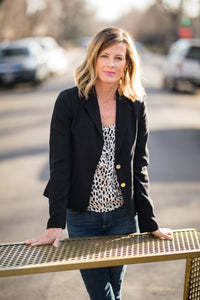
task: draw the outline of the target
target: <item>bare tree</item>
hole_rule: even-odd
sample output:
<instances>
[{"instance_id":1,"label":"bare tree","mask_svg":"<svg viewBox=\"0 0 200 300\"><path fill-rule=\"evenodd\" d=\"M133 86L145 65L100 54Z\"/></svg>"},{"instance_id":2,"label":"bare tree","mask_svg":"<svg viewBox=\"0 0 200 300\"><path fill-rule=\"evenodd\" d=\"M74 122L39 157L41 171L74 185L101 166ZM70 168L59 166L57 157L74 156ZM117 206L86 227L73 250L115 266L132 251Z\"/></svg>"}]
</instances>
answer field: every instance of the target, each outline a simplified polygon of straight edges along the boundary
<instances>
[{"instance_id":1,"label":"bare tree","mask_svg":"<svg viewBox=\"0 0 200 300\"><path fill-rule=\"evenodd\" d=\"M152 47L156 47L156 49L160 49L162 51L167 51L169 45L178 38L177 34L178 28L178 24L180 17L180 12L181 4L175 8L170 7L172 6L167 5L165 1L161 0L156 0L154 4L148 8L145 12L141 13L133 10L126 16L120 20L120 24L128 29L133 35L137 39Z\"/></svg>"},{"instance_id":2,"label":"bare tree","mask_svg":"<svg viewBox=\"0 0 200 300\"><path fill-rule=\"evenodd\" d=\"M151 45L152 44L165 48L172 42L177 39L177 29L178 11L174 10L163 4L162 0L157 0L155 4L150 7L142 17L140 21L140 25L139 35L141 40Z\"/></svg>"},{"instance_id":3,"label":"bare tree","mask_svg":"<svg viewBox=\"0 0 200 300\"><path fill-rule=\"evenodd\" d=\"M26 0L17 1L7 0L3 0L5 1L1 1L0 18L1 30L0 35L0 39L12 39L16 37L16 36L19 37L26 36L29 30L28 21L26 14Z\"/></svg>"},{"instance_id":4,"label":"bare tree","mask_svg":"<svg viewBox=\"0 0 200 300\"><path fill-rule=\"evenodd\" d=\"M77 38L82 35L88 35L91 27L91 19L93 21L92 12L88 10L85 0L72 0L68 1L64 0L43 0L45 5L40 9L33 11L27 11L27 0L14 1L12 0L5 0L0 2L1 7L0 14L0 20L1 28L0 39L13 39L35 35L50 35L60 40L73 39Z\"/></svg>"}]
</instances>

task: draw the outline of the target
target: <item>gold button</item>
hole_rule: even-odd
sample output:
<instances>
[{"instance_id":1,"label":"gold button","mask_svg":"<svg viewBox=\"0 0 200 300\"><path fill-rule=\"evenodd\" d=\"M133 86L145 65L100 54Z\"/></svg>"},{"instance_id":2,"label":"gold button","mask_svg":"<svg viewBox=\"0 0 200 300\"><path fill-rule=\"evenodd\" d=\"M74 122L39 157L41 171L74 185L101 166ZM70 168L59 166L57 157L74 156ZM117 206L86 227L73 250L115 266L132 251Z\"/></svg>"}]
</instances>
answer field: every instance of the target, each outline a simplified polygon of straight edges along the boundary
<instances>
[{"instance_id":1,"label":"gold button","mask_svg":"<svg viewBox=\"0 0 200 300\"><path fill-rule=\"evenodd\" d=\"M118 163L116 166L116 169L120 169L121 167L120 163L119 165Z\"/></svg>"},{"instance_id":2,"label":"gold button","mask_svg":"<svg viewBox=\"0 0 200 300\"><path fill-rule=\"evenodd\" d=\"M127 185L125 183L121 183L121 187L125 187Z\"/></svg>"}]
</instances>

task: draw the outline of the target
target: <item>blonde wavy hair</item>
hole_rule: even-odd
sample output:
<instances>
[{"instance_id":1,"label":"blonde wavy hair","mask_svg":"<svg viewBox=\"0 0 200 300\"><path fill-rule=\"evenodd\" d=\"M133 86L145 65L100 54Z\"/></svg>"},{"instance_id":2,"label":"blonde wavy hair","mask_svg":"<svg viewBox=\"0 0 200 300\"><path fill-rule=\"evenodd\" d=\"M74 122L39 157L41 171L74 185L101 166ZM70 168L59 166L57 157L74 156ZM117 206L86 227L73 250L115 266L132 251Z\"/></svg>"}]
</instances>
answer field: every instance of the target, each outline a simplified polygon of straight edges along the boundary
<instances>
[{"instance_id":1,"label":"blonde wavy hair","mask_svg":"<svg viewBox=\"0 0 200 300\"><path fill-rule=\"evenodd\" d=\"M124 71L123 75L119 82L118 89L119 95L123 95L129 98L133 101L137 99L143 99L145 95L145 92L141 82L140 65L140 61L139 56L135 47L134 42L129 33L120 28L116 27L108 27L97 33L92 40L89 45L87 51L86 57L83 63L76 69L75 74L75 79L79 92L80 97L84 96L87 100L89 95L93 89L97 78L97 74L96 65L97 59L100 53L107 48L117 43L121 42L126 45L126 58L127 66Z\"/></svg>"}]
</instances>

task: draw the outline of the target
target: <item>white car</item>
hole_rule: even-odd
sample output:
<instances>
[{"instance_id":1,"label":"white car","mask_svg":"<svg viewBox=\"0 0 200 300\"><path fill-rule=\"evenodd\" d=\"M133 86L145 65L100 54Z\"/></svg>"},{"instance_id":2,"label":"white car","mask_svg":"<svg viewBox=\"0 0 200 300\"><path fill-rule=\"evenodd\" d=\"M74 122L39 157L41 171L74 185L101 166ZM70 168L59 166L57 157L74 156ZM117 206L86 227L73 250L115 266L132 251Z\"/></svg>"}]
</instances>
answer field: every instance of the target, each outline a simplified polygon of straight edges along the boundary
<instances>
[{"instance_id":1,"label":"white car","mask_svg":"<svg viewBox=\"0 0 200 300\"><path fill-rule=\"evenodd\" d=\"M12 85L16 83L25 82L30 82L37 83L42 81L47 78L48 72L45 57L41 47L37 42L31 39L27 38L23 39L14 41L5 41L0 44L0 83Z\"/></svg>"},{"instance_id":2,"label":"white car","mask_svg":"<svg viewBox=\"0 0 200 300\"><path fill-rule=\"evenodd\" d=\"M169 53L167 57L166 64L164 70L164 83L165 87L171 89L175 91L185 91L194 92L195 88L200 86L200 39L180 39L172 44L169 50Z\"/></svg>"},{"instance_id":3,"label":"white car","mask_svg":"<svg viewBox=\"0 0 200 300\"><path fill-rule=\"evenodd\" d=\"M59 46L55 39L52 37L44 36L46 37L34 37L34 39L38 41L43 49L46 58L46 62L49 74L61 74L66 72L68 63L67 58L67 53L66 51L63 47Z\"/></svg>"}]
</instances>

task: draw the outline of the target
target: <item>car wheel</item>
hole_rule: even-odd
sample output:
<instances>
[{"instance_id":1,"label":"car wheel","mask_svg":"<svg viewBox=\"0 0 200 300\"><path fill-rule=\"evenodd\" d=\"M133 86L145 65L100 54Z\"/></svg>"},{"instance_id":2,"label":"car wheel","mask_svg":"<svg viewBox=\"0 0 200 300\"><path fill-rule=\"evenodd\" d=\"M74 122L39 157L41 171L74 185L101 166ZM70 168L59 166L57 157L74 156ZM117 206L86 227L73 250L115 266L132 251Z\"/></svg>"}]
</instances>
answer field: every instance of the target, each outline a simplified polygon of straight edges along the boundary
<instances>
[{"instance_id":1,"label":"car wheel","mask_svg":"<svg viewBox=\"0 0 200 300\"><path fill-rule=\"evenodd\" d=\"M181 92L186 92L194 94L196 89L195 90L195 85L191 82L187 80L181 79L183 80L177 80L177 90Z\"/></svg>"},{"instance_id":2,"label":"car wheel","mask_svg":"<svg viewBox=\"0 0 200 300\"><path fill-rule=\"evenodd\" d=\"M164 80L163 85L165 89L176 91L177 89L176 84L176 80L170 77L165 77Z\"/></svg>"}]
</instances>

